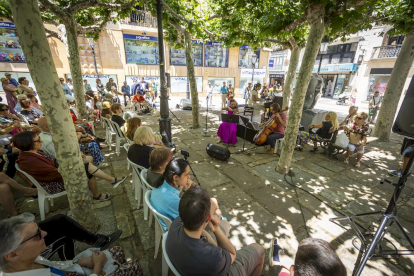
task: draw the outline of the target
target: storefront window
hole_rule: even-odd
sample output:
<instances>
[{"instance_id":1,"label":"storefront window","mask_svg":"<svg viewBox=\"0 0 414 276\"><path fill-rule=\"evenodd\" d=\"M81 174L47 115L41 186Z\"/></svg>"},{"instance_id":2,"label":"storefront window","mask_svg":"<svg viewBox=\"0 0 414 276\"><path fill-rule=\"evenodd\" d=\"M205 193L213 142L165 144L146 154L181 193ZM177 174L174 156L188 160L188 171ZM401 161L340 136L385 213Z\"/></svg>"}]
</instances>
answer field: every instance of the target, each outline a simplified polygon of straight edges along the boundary
<instances>
[{"instance_id":1,"label":"storefront window","mask_svg":"<svg viewBox=\"0 0 414 276\"><path fill-rule=\"evenodd\" d=\"M17 34L16 29L14 24L6 22L0 22L0 62L26 62Z\"/></svg>"},{"instance_id":2,"label":"storefront window","mask_svg":"<svg viewBox=\"0 0 414 276\"><path fill-rule=\"evenodd\" d=\"M338 64L340 63L341 55L342 54L336 54L332 55L331 63L334 64Z\"/></svg>"},{"instance_id":3,"label":"storefront window","mask_svg":"<svg viewBox=\"0 0 414 276\"><path fill-rule=\"evenodd\" d=\"M260 49L257 49L257 51L255 51L248 45L244 45L240 47L239 52L239 68L258 68L258 61L260 57ZM256 56L256 61L254 65L252 59L252 58L254 55Z\"/></svg>"},{"instance_id":4,"label":"storefront window","mask_svg":"<svg viewBox=\"0 0 414 276\"><path fill-rule=\"evenodd\" d=\"M157 76L152 76L150 77L144 77L144 81L148 83L150 87L150 85L152 82L153 79L154 81L154 82L158 84L158 92L160 88L160 78ZM134 79L135 80L138 82L142 81L141 80L141 77L133 76L126 76L126 80L127 84L131 87L134 83Z\"/></svg>"},{"instance_id":5,"label":"storefront window","mask_svg":"<svg viewBox=\"0 0 414 276\"><path fill-rule=\"evenodd\" d=\"M211 83L211 85L213 88L213 93L218 94L220 94L220 89L223 85L223 82L226 82L226 86L229 86L227 85L232 84L233 88L235 86L234 79L235 78L216 78L212 77L214 78L208 78L208 83Z\"/></svg>"},{"instance_id":6,"label":"storefront window","mask_svg":"<svg viewBox=\"0 0 414 276\"><path fill-rule=\"evenodd\" d=\"M221 44L223 43L215 42L209 42L205 44L205 60L204 62L206 67L228 67L228 59L229 51Z\"/></svg>"},{"instance_id":7,"label":"storefront window","mask_svg":"<svg viewBox=\"0 0 414 276\"><path fill-rule=\"evenodd\" d=\"M82 79L85 80L87 80L93 91L97 91L96 86L96 79L97 79L96 75L82 75ZM117 79L117 75L99 75L99 78L104 86L108 83L110 78L111 78L115 81L113 82L118 85ZM65 83L69 77L70 78L71 78L71 74L65 74L65 79L66 77ZM120 91L120 89L118 86L118 90Z\"/></svg>"},{"instance_id":8,"label":"storefront window","mask_svg":"<svg viewBox=\"0 0 414 276\"><path fill-rule=\"evenodd\" d=\"M158 39L155 37L123 34L127 64L135 63L141 65L154 65L159 64L159 58Z\"/></svg>"},{"instance_id":9,"label":"storefront window","mask_svg":"<svg viewBox=\"0 0 414 276\"><path fill-rule=\"evenodd\" d=\"M183 48L178 48L170 47L170 65L182 65L182 66L186 65L185 49ZM193 44L192 50L193 54L193 60L194 66L202 66L203 44L204 43L194 40L193 41L192 40Z\"/></svg>"},{"instance_id":10,"label":"storefront window","mask_svg":"<svg viewBox=\"0 0 414 276\"><path fill-rule=\"evenodd\" d=\"M390 76L391 75L378 75L374 74L373 76L371 73L369 80L369 85L368 89L367 98L365 99L369 100L372 96L377 89L380 93L380 96L384 96Z\"/></svg>"},{"instance_id":11,"label":"storefront window","mask_svg":"<svg viewBox=\"0 0 414 276\"><path fill-rule=\"evenodd\" d=\"M182 93L187 91L187 77L171 77L171 93ZM198 93L202 93L202 86L203 78L201 77L196 77L196 79L197 89Z\"/></svg>"},{"instance_id":12,"label":"storefront window","mask_svg":"<svg viewBox=\"0 0 414 276\"><path fill-rule=\"evenodd\" d=\"M13 72L7 71L13 75L11 77L17 81L21 77L25 77L29 82L29 87L33 88L36 92L36 89L33 81L31 77L30 73ZM4 78L4 73L7 73L5 72L0 72L1 79L3 76ZM4 91L2 87L2 85L0 85L0 91L2 92Z\"/></svg>"}]
</instances>

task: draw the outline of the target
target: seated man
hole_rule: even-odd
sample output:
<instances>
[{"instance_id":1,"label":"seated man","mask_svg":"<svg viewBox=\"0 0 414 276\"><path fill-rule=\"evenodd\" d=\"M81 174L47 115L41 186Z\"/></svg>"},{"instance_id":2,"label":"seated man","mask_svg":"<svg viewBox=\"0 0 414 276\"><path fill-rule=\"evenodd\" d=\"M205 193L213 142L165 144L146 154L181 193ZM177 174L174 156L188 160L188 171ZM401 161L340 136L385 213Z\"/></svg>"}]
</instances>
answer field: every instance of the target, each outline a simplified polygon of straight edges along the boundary
<instances>
[{"instance_id":1,"label":"seated man","mask_svg":"<svg viewBox=\"0 0 414 276\"><path fill-rule=\"evenodd\" d=\"M112 121L116 123L117 123L120 128L124 125L126 121L120 116L122 113L123 112L121 104L117 103L113 103L111 107L111 110L113 114L111 118Z\"/></svg>"},{"instance_id":2,"label":"seated man","mask_svg":"<svg viewBox=\"0 0 414 276\"><path fill-rule=\"evenodd\" d=\"M403 157L403 163L401 169L397 170L389 170L388 173L393 176L396 176L401 177L403 172L404 172L408 163L410 158L414 151L414 140L409 138L404 138L403 144L401 148L401 153Z\"/></svg>"},{"instance_id":3,"label":"seated man","mask_svg":"<svg viewBox=\"0 0 414 276\"><path fill-rule=\"evenodd\" d=\"M237 251L220 228L220 220L211 214L211 201L207 191L199 186L193 186L185 192L180 201L179 206L179 217L175 219L170 227L166 243L166 250L170 259L181 275L261 275L264 262L264 250L262 246L258 244L252 244ZM207 224L217 240L217 247L208 235L201 236Z\"/></svg>"},{"instance_id":4,"label":"seated man","mask_svg":"<svg viewBox=\"0 0 414 276\"><path fill-rule=\"evenodd\" d=\"M34 215L25 213L20 215L0 222L0 269L3 276L22 275L86 275L102 275L104 265L107 273L113 275L142 275L142 271L138 260L126 262L123 250L119 247L114 247L108 250L95 252L86 251L82 253L83 257L72 261L60 262L49 261L40 255L46 250L46 241L47 232L43 231L34 221ZM53 231L60 231L59 228L65 226L61 225L55 226ZM105 265L109 257L111 262L107 267Z\"/></svg>"},{"instance_id":5,"label":"seated man","mask_svg":"<svg viewBox=\"0 0 414 276\"><path fill-rule=\"evenodd\" d=\"M280 262L277 256L281 249L277 244L276 239L273 239L271 246L269 257L269 266L279 265L282 266L282 270L279 276L335 276L346 276L347 274L345 266L343 264L333 248L328 242L320 239L307 238L301 241L298 248L293 265L289 265L288 262L292 263L292 261L285 260Z\"/></svg>"}]
</instances>

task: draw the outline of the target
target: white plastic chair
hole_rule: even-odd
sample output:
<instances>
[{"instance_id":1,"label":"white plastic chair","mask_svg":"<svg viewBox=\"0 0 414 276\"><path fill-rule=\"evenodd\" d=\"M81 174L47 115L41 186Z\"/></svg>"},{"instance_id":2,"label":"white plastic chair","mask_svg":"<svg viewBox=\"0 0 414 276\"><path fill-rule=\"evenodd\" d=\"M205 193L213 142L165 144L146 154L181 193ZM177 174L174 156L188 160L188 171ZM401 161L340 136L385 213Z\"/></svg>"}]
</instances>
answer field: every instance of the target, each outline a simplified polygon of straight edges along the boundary
<instances>
[{"instance_id":1,"label":"white plastic chair","mask_svg":"<svg viewBox=\"0 0 414 276\"><path fill-rule=\"evenodd\" d=\"M284 138L279 138L281 139L277 139L275 144L274 153L278 153L277 152L278 149L282 149L282 145L283 145Z\"/></svg>"},{"instance_id":2,"label":"white plastic chair","mask_svg":"<svg viewBox=\"0 0 414 276\"><path fill-rule=\"evenodd\" d=\"M179 272L176 269L174 265L169 258L167 253L166 250L166 241L168 234L168 230L167 232L163 234L162 249L162 257L163 255L162 264L162 276L167 276L168 274L168 268L170 268L174 275L179 276L180 276Z\"/></svg>"},{"instance_id":3,"label":"white plastic chair","mask_svg":"<svg viewBox=\"0 0 414 276\"><path fill-rule=\"evenodd\" d=\"M140 174L143 169L146 169L143 167L138 165L131 161L127 158L127 162L131 164L130 165L132 168L132 181L133 179L132 187L135 191L135 198L138 202L138 210L140 207L141 200L143 193L143 186L144 186L140 177Z\"/></svg>"},{"instance_id":4,"label":"white plastic chair","mask_svg":"<svg viewBox=\"0 0 414 276\"><path fill-rule=\"evenodd\" d=\"M120 128L118 124L114 122L107 119L110 123L112 125L112 129L114 130L116 137L116 153L119 157L120 151L120 145L121 141L126 140L126 137L122 130Z\"/></svg>"},{"instance_id":5,"label":"white plastic chair","mask_svg":"<svg viewBox=\"0 0 414 276\"><path fill-rule=\"evenodd\" d=\"M155 189L147 182L147 169L142 169L140 175L141 181L143 184L143 194L145 195L147 191ZM147 220L149 214L149 227L151 227L152 223L152 216L153 216L152 212L148 210L148 206L146 203L146 201L144 201L144 220Z\"/></svg>"},{"instance_id":6,"label":"white plastic chair","mask_svg":"<svg viewBox=\"0 0 414 276\"><path fill-rule=\"evenodd\" d=\"M128 153L129 147L130 147L130 143L124 143L124 145L123 146L127 153ZM129 172L130 166L130 162L127 162L127 169ZM129 141L128 139L127 141Z\"/></svg>"},{"instance_id":7,"label":"white plastic chair","mask_svg":"<svg viewBox=\"0 0 414 276\"><path fill-rule=\"evenodd\" d=\"M36 186L38 193L38 201L41 220L45 220L45 213L49 213L49 198L51 206L53 206L53 199L67 194L67 192L65 191L55 194L50 194L44 190L44 189L32 176L20 169L19 165L16 162L15 166L18 171L22 173Z\"/></svg>"},{"instance_id":8,"label":"white plastic chair","mask_svg":"<svg viewBox=\"0 0 414 276\"><path fill-rule=\"evenodd\" d=\"M106 139L109 146L110 151L111 149L112 139L112 135L114 135L116 134L112 127L111 121L104 117L101 117L103 121L103 125L105 126L106 132Z\"/></svg>"},{"instance_id":9,"label":"white plastic chair","mask_svg":"<svg viewBox=\"0 0 414 276\"><path fill-rule=\"evenodd\" d=\"M153 213L155 217L156 222L155 227L155 250L154 259L158 258L157 257L160 243L162 234L166 232L161 224L160 220L158 219L162 219L167 226L167 229L169 229L171 224L172 223L170 219L163 215L157 212L153 206L151 204L150 200L152 191L147 191L145 195L145 200L148 206Z\"/></svg>"}]
</instances>

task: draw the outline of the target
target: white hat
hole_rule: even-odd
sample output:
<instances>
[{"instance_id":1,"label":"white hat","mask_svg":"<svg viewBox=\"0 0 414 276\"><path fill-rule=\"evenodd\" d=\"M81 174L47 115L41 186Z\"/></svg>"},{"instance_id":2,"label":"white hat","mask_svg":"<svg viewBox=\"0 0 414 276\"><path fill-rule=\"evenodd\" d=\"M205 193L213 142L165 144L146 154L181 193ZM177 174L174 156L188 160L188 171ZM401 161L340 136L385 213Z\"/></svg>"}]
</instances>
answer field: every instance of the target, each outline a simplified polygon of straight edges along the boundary
<instances>
[{"instance_id":1,"label":"white hat","mask_svg":"<svg viewBox=\"0 0 414 276\"><path fill-rule=\"evenodd\" d=\"M75 99L72 95L68 94L65 94L65 96L66 100L70 102L74 102L75 100Z\"/></svg>"}]
</instances>

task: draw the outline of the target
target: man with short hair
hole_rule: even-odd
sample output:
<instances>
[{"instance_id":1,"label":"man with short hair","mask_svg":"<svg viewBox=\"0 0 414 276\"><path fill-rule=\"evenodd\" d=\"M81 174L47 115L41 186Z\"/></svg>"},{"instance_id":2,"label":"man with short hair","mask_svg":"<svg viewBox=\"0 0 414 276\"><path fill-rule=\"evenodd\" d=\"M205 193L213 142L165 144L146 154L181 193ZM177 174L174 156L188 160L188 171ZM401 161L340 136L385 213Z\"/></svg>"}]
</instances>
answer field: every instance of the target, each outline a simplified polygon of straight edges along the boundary
<instances>
[{"instance_id":1,"label":"man with short hair","mask_svg":"<svg viewBox=\"0 0 414 276\"><path fill-rule=\"evenodd\" d=\"M234 247L220 227L220 219L214 215L217 211L211 201L207 191L199 186L193 186L185 192L180 201L179 206L179 217L174 220L170 226L166 243L166 250L169 258L181 275L227 275L231 276L236 275L261 275L264 262L264 250L262 246L258 244L252 244L241 249L236 252ZM216 238L217 245L210 235L204 231L207 225Z\"/></svg>"},{"instance_id":2,"label":"man with short hair","mask_svg":"<svg viewBox=\"0 0 414 276\"><path fill-rule=\"evenodd\" d=\"M226 82L223 82L223 86L220 89L222 100L222 108L226 108L226 102L227 98L228 88L226 85Z\"/></svg>"},{"instance_id":3,"label":"man with short hair","mask_svg":"<svg viewBox=\"0 0 414 276\"><path fill-rule=\"evenodd\" d=\"M248 101L249 99L251 94L252 88L252 83L253 82L249 81L247 87L245 88L244 95L245 104L247 107Z\"/></svg>"},{"instance_id":4,"label":"man with short hair","mask_svg":"<svg viewBox=\"0 0 414 276\"><path fill-rule=\"evenodd\" d=\"M144 96L149 89L148 83L146 81L145 83L144 77L141 77L141 81L138 84L135 89L136 89L135 95L136 93L140 94Z\"/></svg>"},{"instance_id":5,"label":"man with short hair","mask_svg":"<svg viewBox=\"0 0 414 276\"><path fill-rule=\"evenodd\" d=\"M136 90L138 85L138 81L137 79L133 79L133 84L131 86L131 96L134 96L136 94Z\"/></svg>"},{"instance_id":6,"label":"man with short hair","mask_svg":"<svg viewBox=\"0 0 414 276\"><path fill-rule=\"evenodd\" d=\"M11 77L12 75L13 74L7 72L4 74L5 76L9 81L9 83L13 85L17 88L19 85L19 84L16 79L15 79Z\"/></svg>"},{"instance_id":7,"label":"man with short hair","mask_svg":"<svg viewBox=\"0 0 414 276\"><path fill-rule=\"evenodd\" d=\"M127 96L129 99L130 95L130 87L127 83L125 80L121 89L121 90L123 94L124 100L124 105L126 108L127 104Z\"/></svg>"},{"instance_id":8,"label":"man with short hair","mask_svg":"<svg viewBox=\"0 0 414 276\"><path fill-rule=\"evenodd\" d=\"M207 90L207 102L210 101L210 107L212 104L212 100L213 86L212 88L211 83L208 83L208 86L206 90Z\"/></svg>"},{"instance_id":9,"label":"man with short hair","mask_svg":"<svg viewBox=\"0 0 414 276\"><path fill-rule=\"evenodd\" d=\"M117 87L116 83L114 83L113 78L110 78L106 85L107 92L110 93L111 93L113 87L115 87L115 91Z\"/></svg>"}]
</instances>

